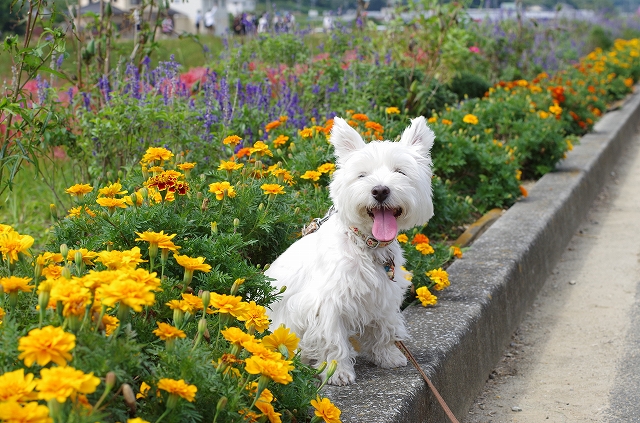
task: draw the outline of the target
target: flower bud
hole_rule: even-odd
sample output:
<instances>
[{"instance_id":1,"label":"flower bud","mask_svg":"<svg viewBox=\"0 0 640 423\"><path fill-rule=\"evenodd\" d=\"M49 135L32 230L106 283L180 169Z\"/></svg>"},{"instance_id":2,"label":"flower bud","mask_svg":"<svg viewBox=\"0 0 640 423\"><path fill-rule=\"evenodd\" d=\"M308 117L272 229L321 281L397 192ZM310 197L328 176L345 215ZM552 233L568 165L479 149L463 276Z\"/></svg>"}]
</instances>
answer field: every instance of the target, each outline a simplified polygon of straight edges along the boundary
<instances>
[{"instance_id":1,"label":"flower bud","mask_svg":"<svg viewBox=\"0 0 640 423\"><path fill-rule=\"evenodd\" d=\"M216 412L218 412L224 410L226 407L228 400L226 396L224 396L219 399L219 400L216 407Z\"/></svg>"},{"instance_id":2,"label":"flower bud","mask_svg":"<svg viewBox=\"0 0 640 423\"><path fill-rule=\"evenodd\" d=\"M80 269L83 263L83 259L82 252L80 251L76 251L74 256L74 260L76 265L80 272Z\"/></svg>"},{"instance_id":3,"label":"flower bud","mask_svg":"<svg viewBox=\"0 0 640 423\"><path fill-rule=\"evenodd\" d=\"M204 291L202 294L203 310L204 308L205 314L209 305L211 296L210 291Z\"/></svg>"},{"instance_id":4,"label":"flower bud","mask_svg":"<svg viewBox=\"0 0 640 423\"><path fill-rule=\"evenodd\" d=\"M207 327L207 322L205 318L201 318L199 322L198 323L198 331L199 335L204 333L206 331Z\"/></svg>"},{"instance_id":5,"label":"flower bud","mask_svg":"<svg viewBox=\"0 0 640 423\"><path fill-rule=\"evenodd\" d=\"M316 374L321 374L326 368L328 363L325 361L323 362L322 362L320 366L316 369Z\"/></svg>"},{"instance_id":6,"label":"flower bud","mask_svg":"<svg viewBox=\"0 0 640 423\"><path fill-rule=\"evenodd\" d=\"M71 280L71 275L70 268L67 266L63 267L63 268L61 273L64 278L69 280L70 278Z\"/></svg>"},{"instance_id":7,"label":"flower bud","mask_svg":"<svg viewBox=\"0 0 640 423\"><path fill-rule=\"evenodd\" d=\"M213 234L218 234L218 226L217 222L211 222L211 230Z\"/></svg>"},{"instance_id":8,"label":"flower bud","mask_svg":"<svg viewBox=\"0 0 640 423\"><path fill-rule=\"evenodd\" d=\"M109 390L115 385L116 381L116 374L112 371L111 371L107 373L105 383L106 386Z\"/></svg>"},{"instance_id":9,"label":"flower bud","mask_svg":"<svg viewBox=\"0 0 640 423\"><path fill-rule=\"evenodd\" d=\"M57 208L55 204L51 203L50 205L50 209L51 215L54 220L58 220L58 217Z\"/></svg>"},{"instance_id":10,"label":"flower bud","mask_svg":"<svg viewBox=\"0 0 640 423\"><path fill-rule=\"evenodd\" d=\"M326 378L327 380L331 378L337 369L338 365L337 361L336 360L332 360L328 367L326 374Z\"/></svg>"},{"instance_id":11,"label":"flower bud","mask_svg":"<svg viewBox=\"0 0 640 423\"><path fill-rule=\"evenodd\" d=\"M233 222L234 230L235 230L239 227L240 223L240 220L238 218L234 218Z\"/></svg>"},{"instance_id":12,"label":"flower bud","mask_svg":"<svg viewBox=\"0 0 640 423\"><path fill-rule=\"evenodd\" d=\"M68 256L69 250L67 244L61 244L60 247L60 252L64 259L66 260Z\"/></svg>"},{"instance_id":13,"label":"flower bud","mask_svg":"<svg viewBox=\"0 0 640 423\"><path fill-rule=\"evenodd\" d=\"M177 308L173 310L173 320L174 326L178 328L182 327L182 325L184 321L184 312L181 310Z\"/></svg>"},{"instance_id":14,"label":"flower bud","mask_svg":"<svg viewBox=\"0 0 640 423\"><path fill-rule=\"evenodd\" d=\"M261 211L264 209L264 203L260 203L258 207L258 210Z\"/></svg>"},{"instance_id":15,"label":"flower bud","mask_svg":"<svg viewBox=\"0 0 640 423\"><path fill-rule=\"evenodd\" d=\"M130 385L126 383L122 385L122 392L125 404L129 407L130 412L135 415L136 407L136 400L134 392Z\"/></svg>"}]
</instances>

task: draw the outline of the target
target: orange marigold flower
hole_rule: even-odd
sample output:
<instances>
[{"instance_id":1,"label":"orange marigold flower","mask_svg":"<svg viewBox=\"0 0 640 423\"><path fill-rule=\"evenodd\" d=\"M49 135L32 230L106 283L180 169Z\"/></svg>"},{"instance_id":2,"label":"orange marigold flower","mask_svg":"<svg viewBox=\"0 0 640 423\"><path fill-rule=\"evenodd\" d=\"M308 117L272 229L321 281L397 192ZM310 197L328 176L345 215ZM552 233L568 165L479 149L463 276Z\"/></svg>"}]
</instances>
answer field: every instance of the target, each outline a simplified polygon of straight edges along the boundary
<instances>
[{"instance_id":1,"label":"orange marigold flower","mask_svg":"<svg viewBox=\"0 0 640 423\"><path fill-rule=\"evenodd\" d=\"M384 131L384 127L380 124L376 122L370 121L369 121L365 123L365 128L371 129L372 130L376 132L382 133Z\"/></svg>"},{"instance_id":2,"label":"orange marigold flower","mask_svg":"<svg viewBox=\"0 0 640 423\"><path fill-rule=\"evenodd\" d=\"M269 123L265 125L265 131L268 132L280 126L283 123L279 120L277 120L275 121L269 122Z\"/></svg>"},{"instance_id":3,"label":"orange marigold flower","mask_svg":"<svg viewBox=\"0 0 640 423\"><path fill-rule=\"evenodd\" d=\"M185 332L177 328L166 323L161 322L157 322L158 328L152 332L157 336L163 341L175 339L180 338L186 338Z\"/></svg>"},{"instance_id":4,"label":"orange marigold flower","mask_svg":"<svg viewBox=\"0 0 640 423\"><path fill-rule=\"evenodd\" d=\"M284 135L280 135L273 141L274 147L276 147L277 148L283 146L289 139L289 137Z\"/></svg>"},{"instance_id":5,"label":"orange marigold flower","mask_svg":"<svg viewBox=\"0 0 640 423\"><path fill-rule=\"evenodd\" d=\"M359 121L365 122L369 121L369 117L365 114L357 113L353 115L352 114L352 119Z\"/></svg>"},{"instance_id":6,"label":"orange marigold flower","mask_svg":"<svg viewBox=\"0 0 640 423\"><path fill-rule=\"evenodd\" d=\"M521 193L523 197L527 197L528 196L528 192L526 188L524 186L520 185L519 188Z\"/></svg>"},{"instance_id":7,"label":"orange marigold flower","mask_svg":"<svg viewBox=\"0 0 640 423\"><path fill-rule=\"evenodd\" d=\"M430 242L428 237L425 235L421 233L419 233L415 235L411 243L414 245L416 244L423 243L428 243Z\"/></svg>"}]
</instances>

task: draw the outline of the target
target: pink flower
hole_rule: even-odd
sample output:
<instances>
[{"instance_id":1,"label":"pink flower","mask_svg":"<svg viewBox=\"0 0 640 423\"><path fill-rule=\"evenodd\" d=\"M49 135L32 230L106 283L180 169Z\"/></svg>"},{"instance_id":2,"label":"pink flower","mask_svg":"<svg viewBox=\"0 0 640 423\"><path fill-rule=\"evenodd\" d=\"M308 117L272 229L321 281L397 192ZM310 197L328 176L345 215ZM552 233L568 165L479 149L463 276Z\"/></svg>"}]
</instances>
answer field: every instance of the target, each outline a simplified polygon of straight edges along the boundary
<instances>
[{"instance_id":1,"label":"pink flower","mask_svg":"<svg viewBox=\"0 0 640 423\"><path fill-rule=\"evenodd\" d=\"M469 46L469 51L476 54L480 53L480 49L476 46L471 46L470 48Z\"/></svg>"},{"instance_id":2,"label":"pink flower","mask_svg":"<svg viewBox=\"0 0 640 423\"><path fill-rule=\"evenodd\" d=\"M199 81L203 81L206 77L207 69L203 67L194 67L187 72L180 75L180 81L184 83L189 90L195 83Z\"/></svg>"}]
</instances>

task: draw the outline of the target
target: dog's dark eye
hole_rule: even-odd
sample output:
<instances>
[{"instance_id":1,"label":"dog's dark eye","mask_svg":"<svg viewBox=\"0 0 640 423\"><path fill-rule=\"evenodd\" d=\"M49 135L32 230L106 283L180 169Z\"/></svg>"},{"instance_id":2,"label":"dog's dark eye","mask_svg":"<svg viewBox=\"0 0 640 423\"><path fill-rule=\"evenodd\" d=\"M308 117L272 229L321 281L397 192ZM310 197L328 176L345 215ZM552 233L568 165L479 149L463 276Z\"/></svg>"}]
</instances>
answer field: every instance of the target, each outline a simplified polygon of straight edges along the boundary
<instances>
[{"instance_id":1,"label":"dog's dark eye","mask_svg":"<svg viewBox=\"0 0 640 423\"><path fill-rule=\"evenodd\" d=\"M399 173L405 176L407 175L400 169L395 169L395 172Z\"/></svg>"},{"instance_id":2,"label":"dog's dark eye","mask_svg":"<svg viewBox=\"0 0 640 423\"><path fill-rule=\"evenodd\" d=\"M358 177L359 178L363 178L367 175L365 173L361 173Z\"/></svg>"}]
</instances>

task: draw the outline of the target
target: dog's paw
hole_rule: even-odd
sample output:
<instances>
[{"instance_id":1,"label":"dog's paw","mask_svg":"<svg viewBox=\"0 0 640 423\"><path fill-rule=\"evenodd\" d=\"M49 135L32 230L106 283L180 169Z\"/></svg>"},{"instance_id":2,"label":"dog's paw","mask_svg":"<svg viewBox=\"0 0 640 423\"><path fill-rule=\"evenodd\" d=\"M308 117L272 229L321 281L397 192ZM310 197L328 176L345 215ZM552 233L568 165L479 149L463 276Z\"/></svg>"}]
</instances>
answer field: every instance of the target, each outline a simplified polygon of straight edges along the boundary
<instances>
[{"instance_id":1,"label":"dog's paw","mask_svg":"<svg viewBox=\"0 0 640 423\"><path fill-rule=\"evenodd\" d=\"M375 353L372 358L374 363L380 367L388 369L388 368L392 368L403 367L407 365L407 359L403 353L399 349L394 346Z\"/></svg>"},{"instance_id":2,"label":"dog's paw","mask_svg":"<svg viewBox=\"0 0 640 423\"><path fill-rule=\"evenodd\" d=\"M331 378L326 382L331 385L342 386L350 384L354 382L356 378L355 373L353 369L342 369L338 368Z\"/></svg>"}]
</instances>

